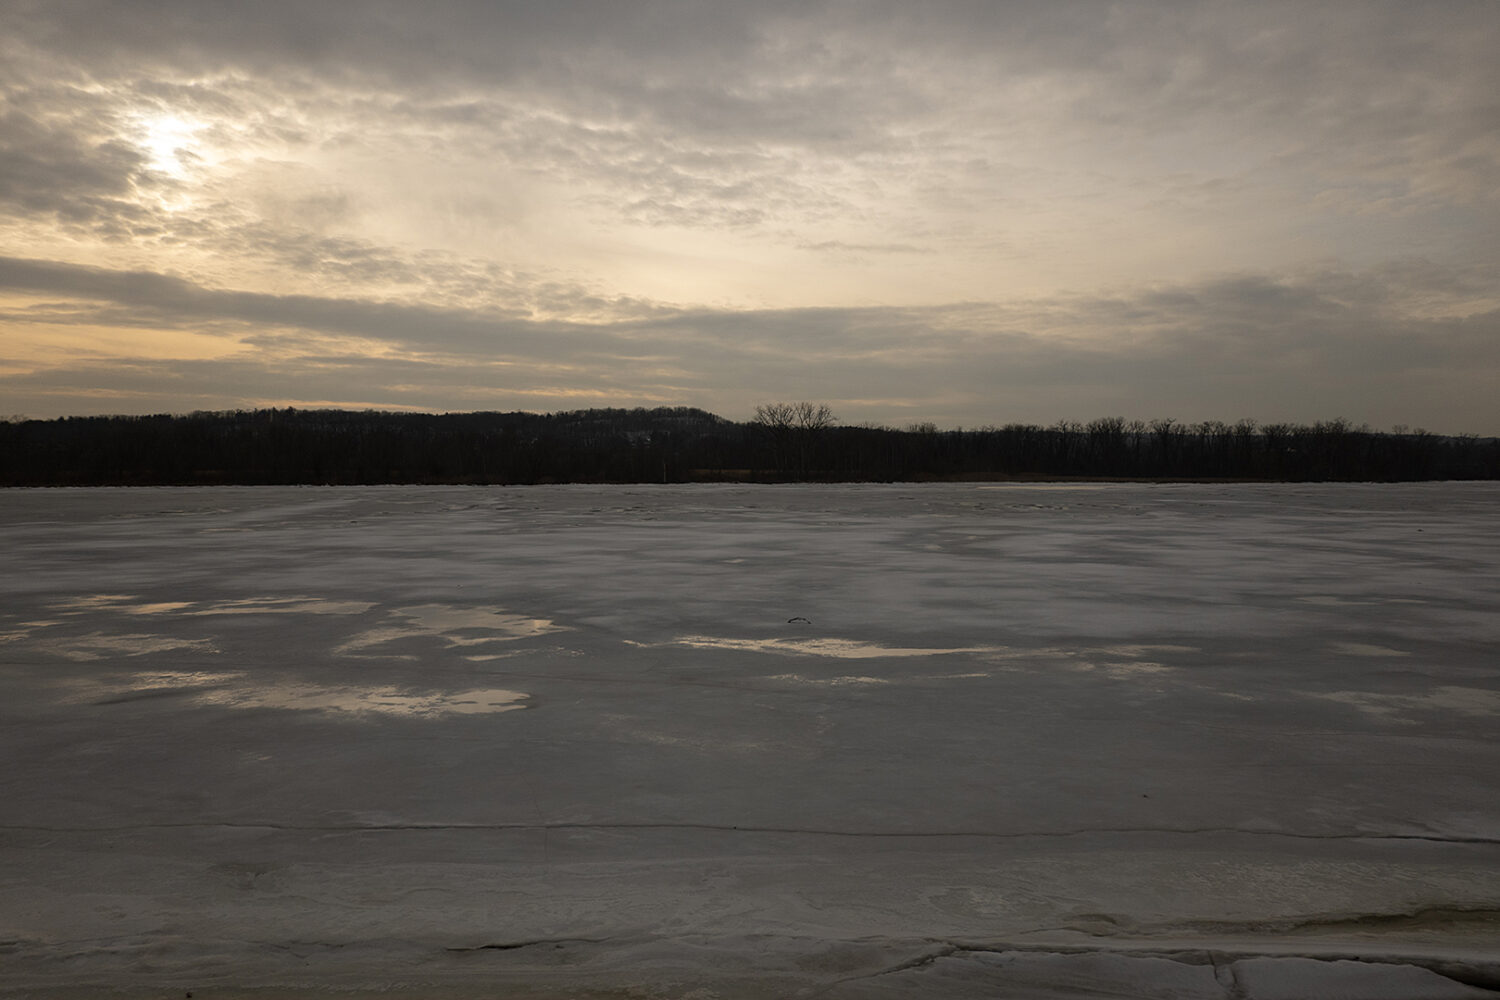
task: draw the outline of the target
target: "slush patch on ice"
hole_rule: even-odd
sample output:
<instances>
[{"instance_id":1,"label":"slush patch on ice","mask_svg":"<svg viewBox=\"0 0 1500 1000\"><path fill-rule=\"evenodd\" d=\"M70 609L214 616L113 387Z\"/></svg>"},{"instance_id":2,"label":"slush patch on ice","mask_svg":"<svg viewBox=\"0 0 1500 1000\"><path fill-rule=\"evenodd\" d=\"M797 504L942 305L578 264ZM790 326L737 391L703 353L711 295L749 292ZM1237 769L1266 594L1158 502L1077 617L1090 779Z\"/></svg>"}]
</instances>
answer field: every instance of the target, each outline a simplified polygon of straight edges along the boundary
<instances>
[{"instance_id":1,"label":"slush patch on ice","mask_svg":"<svg viewBox=\"0 0 1500 1000\"><path fill-rule=\"evenodd\" d=\"M1333 692L1315 695L1324 699L1352 705L1370 714L1390 718L1410 711L1439 710L1477 717L1500 715L1500 691L1454 686L1441 686L1424 695L1400 695L1347 691Z\"/></svg>"},{"instance_id":2,"label":"slush patch on ice","mask_svg":"<svg viewBox=\"0 0 1500 1000\"><path fill-rule=\"evenodd\" d=\"M754 651L788 655L815 656L848 659L867 659L893 657L917 657L963 653L989 653L1001 651L1004 647L986 646L941 648L924 648L891 647L851 640L826 638L814 639L740 639L706 636L683 636L675 640L675 644L694 648Z\"/></svg>"},{"instance_id":3,"label":"slush patch on ice","mask_svg":"<svg viewBox=\"0 0 1500 1000\"><path fill-rule=\"evenodd\" d=\"M1372 644L1348 642L1330 643L1330 648L1334 651L1346 655L1368 657L1404 657L1411 655L1406 651Z\"/></svg>"},{"instance_id":4,"label":"slush patch on ice","mask_svg":"<svg viewBox=\"0 0 1500 1000\"><path fill-rule=\"evenodd\" d=\"M334 652L346 656L373 656L392 655L368 651L373 647L401 639L423 636L438 638L450 647L472 647L494 642L508 642L565 630L550 620L509 614L498 609L466 607L434 604L398 609L391 613L398 623L369 630L338 646Z\"/></svg>"}]
</instances>

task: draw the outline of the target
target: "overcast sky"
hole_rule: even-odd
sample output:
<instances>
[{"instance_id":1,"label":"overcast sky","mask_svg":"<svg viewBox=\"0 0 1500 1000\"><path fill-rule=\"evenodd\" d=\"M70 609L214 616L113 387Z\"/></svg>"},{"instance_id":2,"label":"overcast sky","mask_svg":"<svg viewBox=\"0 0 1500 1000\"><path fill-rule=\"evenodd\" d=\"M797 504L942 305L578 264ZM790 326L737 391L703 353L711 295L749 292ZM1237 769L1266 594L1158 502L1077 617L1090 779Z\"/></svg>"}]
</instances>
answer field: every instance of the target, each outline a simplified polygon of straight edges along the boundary
<instances>
[{"instance_id":1,"label":"overcast sky","mask_svg":"<svg viewBox=\"0 0 1500 1000\"><path fill-rule=\"evenodd\" d=\"M827 401L844 423L979 425L1109 416L1361 422L1500 434L1500 2L764 2L409 2L0 0L0 414L149 413L280 405L457 411L691 404L743 419L759 401Z\"/></svg>"}]
</instances>

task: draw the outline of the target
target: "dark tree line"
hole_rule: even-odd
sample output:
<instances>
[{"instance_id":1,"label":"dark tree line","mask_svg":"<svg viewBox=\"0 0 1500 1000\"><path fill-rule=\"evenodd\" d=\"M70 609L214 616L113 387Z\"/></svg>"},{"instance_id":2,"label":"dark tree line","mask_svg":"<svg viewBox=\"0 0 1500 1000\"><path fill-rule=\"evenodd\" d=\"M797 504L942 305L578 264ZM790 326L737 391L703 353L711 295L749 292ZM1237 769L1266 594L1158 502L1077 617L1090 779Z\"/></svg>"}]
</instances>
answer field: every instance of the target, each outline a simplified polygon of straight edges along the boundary
<instances>
[{"instance_id":1,"label":"dark tree line","mask_svg":"<svg viewBox=\"0 0 1500 1000\"><path fill-rule=\"evenodd\" d=\"M481 412L443 415L365 411L274 409L177 415L84 417L0 422L0 486L83 485L482 483L758 481L961 480L1053 477L1377 481L1500 478L1500 439L1412 432L1380 433L1339 420L1309 425L1145 422L1111 418L1046 427L1016 424L967 430L839 426L824 404L764 404L753 421L740 424L694 408L598 409L549 414Z\"/></svg>"}]
</instances>

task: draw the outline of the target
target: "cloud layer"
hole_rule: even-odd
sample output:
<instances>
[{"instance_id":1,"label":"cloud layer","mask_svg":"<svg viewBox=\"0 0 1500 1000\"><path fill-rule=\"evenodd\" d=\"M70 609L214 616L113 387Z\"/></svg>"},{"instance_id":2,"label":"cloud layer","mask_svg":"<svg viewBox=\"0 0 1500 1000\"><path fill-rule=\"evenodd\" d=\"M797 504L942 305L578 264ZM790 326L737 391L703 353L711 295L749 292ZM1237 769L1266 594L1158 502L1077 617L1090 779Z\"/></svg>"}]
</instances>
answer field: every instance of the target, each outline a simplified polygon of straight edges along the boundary
<instances>
[{"instance_id":1,"label":"cloud layer","mask_svg":"<svg viewBox=\"0 0 1500 1000\"><path fill-rule=\"evenodd\" d=\"M293 4L23 2L0 17L0 330L0 385L12 413L136 412L286 403L464 410L691 403L741 417L759 400L810 396L831 401L845 421L992 423L1104 415L1371 421L1497 434L1500 189L1500 14L1492 4L879 4Z\"/></svg>"}]
</instances>

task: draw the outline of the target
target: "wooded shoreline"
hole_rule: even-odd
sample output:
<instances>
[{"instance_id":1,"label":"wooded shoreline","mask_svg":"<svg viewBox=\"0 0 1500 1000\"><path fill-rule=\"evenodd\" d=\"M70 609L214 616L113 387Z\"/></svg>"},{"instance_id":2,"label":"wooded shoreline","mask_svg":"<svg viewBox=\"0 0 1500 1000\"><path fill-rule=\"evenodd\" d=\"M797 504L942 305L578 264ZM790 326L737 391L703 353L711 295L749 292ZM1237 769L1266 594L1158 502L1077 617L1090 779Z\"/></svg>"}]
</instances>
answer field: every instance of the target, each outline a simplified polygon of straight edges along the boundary
<instances>
[{"instance_id":1,"label":"wooded shoreline","mask_svg":"<svg viewBox=\"0 0 1500 1000\"><path fill-rule=\"evenodd\" d=\"M1067 479L1105 481L1406 481L1500 478L1500 439L1411 431L1378 432L1337 420L1310 425L1126 420L1115 416L1091 421L943 430L929 424L906 427L840 426L830 420L797 422L794 411L763 408L762 419L738 423L697 408L593 409L548 414L483 412L438 414L373 411L268 409L171 415L78 417L0 422L0 486L475 484L702 482L1025 481Z\"/></svg>"}]
</instances>

